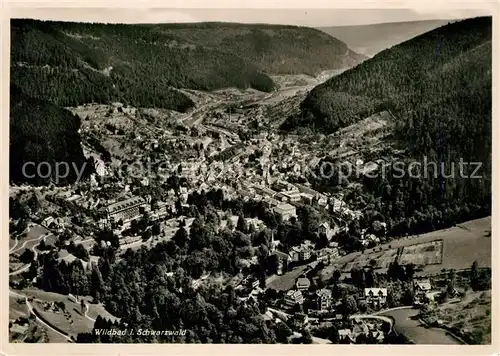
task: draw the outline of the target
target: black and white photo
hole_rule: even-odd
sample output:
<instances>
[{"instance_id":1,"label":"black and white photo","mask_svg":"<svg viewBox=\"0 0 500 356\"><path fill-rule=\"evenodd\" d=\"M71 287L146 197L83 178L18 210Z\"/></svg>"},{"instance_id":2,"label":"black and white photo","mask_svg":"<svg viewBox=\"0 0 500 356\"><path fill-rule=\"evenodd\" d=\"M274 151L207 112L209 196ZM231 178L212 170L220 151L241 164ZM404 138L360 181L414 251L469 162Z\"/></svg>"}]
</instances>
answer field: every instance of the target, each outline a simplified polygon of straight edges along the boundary
<instances>
[{"instance_id":1,"label":"black and white photo","mask_svg":"<svg viewBox=\"0 0 500 356\"><path fill-rule=\"evenodd\" d=\"M493 16L476 11L420 12L409 9L176 9L174 17L165 9L135 12L109 8L91 18L71 9L71 17L31 17L17 17L10 19L9 158L9 342L14 343L66 343L295 344L488 345L492 344L492 36Z\"/></svg>"}]
</instances>

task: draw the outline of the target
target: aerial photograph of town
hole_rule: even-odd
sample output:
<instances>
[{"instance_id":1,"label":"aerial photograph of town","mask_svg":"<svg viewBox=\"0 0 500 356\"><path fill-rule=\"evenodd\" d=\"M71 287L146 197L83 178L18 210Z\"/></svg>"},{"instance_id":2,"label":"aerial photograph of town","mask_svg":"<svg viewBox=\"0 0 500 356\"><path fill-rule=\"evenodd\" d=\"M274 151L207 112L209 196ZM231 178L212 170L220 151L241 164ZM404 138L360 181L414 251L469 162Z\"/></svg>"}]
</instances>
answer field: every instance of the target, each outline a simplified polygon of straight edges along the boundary
<instances>
[{"instance_id":1,"label":"aerial photograph of town","mask_svg":"<svg viewBox=\"0 0 500 356\"><path fill-rule=\"evenodd\" d=\"M9 294L8 339L12 343L344 344L492 345L492 17L463 12L447 18L442 12L424 17L410 10L342 10L290 11L285 15L260 11L193 10L181 22L160 19L160 9L152 21L106 21L106 12L98 19L11 18L10 23L9 242Z\"/></svg>"}]
</instances>

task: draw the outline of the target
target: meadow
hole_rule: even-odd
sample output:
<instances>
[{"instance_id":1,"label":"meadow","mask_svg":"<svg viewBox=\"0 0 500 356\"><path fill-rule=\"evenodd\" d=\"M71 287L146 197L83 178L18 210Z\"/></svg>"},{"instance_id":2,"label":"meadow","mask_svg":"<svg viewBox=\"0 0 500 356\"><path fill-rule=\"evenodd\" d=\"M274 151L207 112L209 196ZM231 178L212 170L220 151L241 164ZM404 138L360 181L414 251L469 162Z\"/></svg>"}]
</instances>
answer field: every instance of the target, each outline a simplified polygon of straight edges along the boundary
<instances>
[{"instance_id":1,"label":"meadow","mask_svg":"<svg viewBox=\"0 0 500 356\"><path fill-rule=\"evenodd\" d=\"M367 250L363 253L359 252L349 254L339 258L321 272L322 279L327 280L331 278L334 271L349 272L353 266L368 266L373 258L376 262L376 269L386 268L398 249L402 248L400 263L426 264L423 268L422 274L432 274L437 273L444 269L461 269L470 267L475 260L479 267L491 267L491 217L481 218L460 224L450 228L436 231L430 233L394 240Z\"/></svg>"}]
</instances>

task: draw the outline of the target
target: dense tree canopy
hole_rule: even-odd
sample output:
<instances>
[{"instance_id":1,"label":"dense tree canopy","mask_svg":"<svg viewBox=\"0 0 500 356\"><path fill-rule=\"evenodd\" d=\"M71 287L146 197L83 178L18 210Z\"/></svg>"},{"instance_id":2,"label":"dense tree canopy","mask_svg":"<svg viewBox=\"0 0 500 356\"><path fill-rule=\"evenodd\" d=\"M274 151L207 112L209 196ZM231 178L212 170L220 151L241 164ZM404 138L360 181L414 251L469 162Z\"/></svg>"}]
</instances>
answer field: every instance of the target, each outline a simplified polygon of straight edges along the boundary
<instances>
[{"instance_id":1,"label":"dense tree canopy","mask_svg":"<svg viewBox=\"0 0 500 356\"><path fill-rule=\"evenodd\" d=\"M367 190L365 197L359 190L352 191L349 200L374 219L390 220L389 233L398 235L428 231L449 226L461 221L490 214L491 202L492 98L491 55L491 17L483 17L461 21L441 27L379 53L373 58L313 89L302 104L302 114L287 121L284 127L289 129L301 125L331 133L380 111L390 110L392 134L388 139L406 154L402 157L388 152L383 159L388 162L381 174L360 178ZM420 173L412 177L406 169L415 161L423 167L428 164L428 170L420 169ZM335 175L326 185L330 188L340 183ZM316 183L325 185L325 180ZM401 166L405 170L401 176Z\"/></svg>"},{"instance_id":2,"label":"dense tree canopy","mask_svg":"<svg viewBox=\"0 0 500 356\"><path fill-rule=\"evenodd\" d=\"M48 183L54 176L56 162L65 162L69 165L68 176L64 178L62 167L58 184L73 181L76 177L74 166L80 171L84 166L86 161L81 148L78 130L80 126L80 119L63 108L46 101L32 98L23 94L18 87L11 85L10 98L10 179L13 183L21 181L36 184ZM27 166L23 173L23 165L28 162L34 163ZM50 169L46 166L38 166L43 162L50 164ZM39 173L35 170L40 167Z\"/></svg>"},{"instance_id":3,"label":"dense tree canopy","mask_svg":"<svg viewBox=\"0 0 500 356\"><path fill-rule=\"evenodd\" d=\"M272 79L264 73L304 73L315 74L323 70L342 67L360 62L364 57L349 50L345 44L317 30L290 26L212 24L154 25L89 24L62 22L48 22L19 19L12 22L11 80L31 96L48 99L62 106L70 106L90 102L123 101L135 106L161 107L184 111L193 106L193 102L176 88L211 90L226 87L253 88L264 91L270 91L275 87Z\"/></svg>"}]
</instances>

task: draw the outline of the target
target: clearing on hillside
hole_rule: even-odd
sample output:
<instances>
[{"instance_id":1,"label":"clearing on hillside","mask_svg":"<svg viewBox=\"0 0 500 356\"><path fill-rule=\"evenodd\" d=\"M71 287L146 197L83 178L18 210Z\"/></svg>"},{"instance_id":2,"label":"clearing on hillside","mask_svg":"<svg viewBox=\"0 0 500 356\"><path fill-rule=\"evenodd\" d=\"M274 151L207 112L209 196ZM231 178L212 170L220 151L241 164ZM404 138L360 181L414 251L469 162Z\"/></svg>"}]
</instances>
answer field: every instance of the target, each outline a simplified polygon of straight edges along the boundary
<instances>
[{"instance_id":1,"label":"clearing on hillside","mask_svg":"<svg viewBox=\"0 0 500 356\"><path fill-rule=\"evenodd\" d=\"M402 253L399 259L399 264L429 265L436 264L442 264L443 240L434 241L408 246L403 247Z\"/></svg>"},{"instance_id":2,"label":"clearing on hillside","mask_svg":"<svg viewBox=\"0 0 500 356\"><path fill-rule=\"evenodd\" d=\"M89 307L86 318L79 302L75 302L65 295L43 291L36 289L28 289L18 292L34 299L30 303L37 311L40 316L47 322L66 332L71 336L77 337L78 333L90 332L94 325L94 321L90 319L96 319L98 315L106 319L114 321L118 319L105 310L103 306L89 303L89 297L82 297L87 303ZM13 310L9 312L14 316L25 311L23 304L16 305L13 298L10 303Z\"/></svg>"},{"instance_id":3,"label":"clearing on hillside","mask_svg":"<svg viewBox=\"0 0 500 356\"><path fill-rule=\"evenodd\" d=\"M491 290L482 292L469 292L463 299L458 302L449 302L439 305L434 309L428 310L424 315L424 319L429 323L437 322L450 328L457 334L465 339L468 343L475 344L491 344L491 329L492 325L491 314Z\"/></svg>"},{"instance_id":4,"label":"clearing on hillside","mask_svg":"<svg viewBox=\"0 0 500 356\"><path fill-rule=\"evenodd\" d=\"M377 269L388 268L389 264L394 261L397 256L398 249L388 249L386 250L370 253L366 253L361 255L357 258L351 262L345 264L342 269L344 271L349 271L353 269L357 269L370 266L373 259L375 262L374 268Z\"/></svg>"},{"instance_id":5,"label":"clearing on hillside","mask_svg":"<svg viewBox=\"0 0 500 356\"><path fill-rule=\"evenodd\" d=\"M417 264L421 262L434 263L424 265L422 275L438 273L443 269L458 269L469 268L475 260L479 267L491 267L491 217L483 218L463 223L453 227L421 235L398 239L376 247L371 252L367 251L363 254L359 252L351 253L336 260L332 265L325 268L321 273L322 279L327 280L331 278L334 271L339 268L342 272L349 272L351 267L358 265L365 266L369 265L369 261L373 259L377 261L376 268L390 262L395 250L402 248L404 254L406 248L406 256L401 260ZM418 256L425 248L430 249L423 254L426 256ZM437 257L439 249L442 249L441 258ZM431 252L430 245L434 246ZM381 254L380 248L385 252Z\"/></svg>"}]
</instances>

